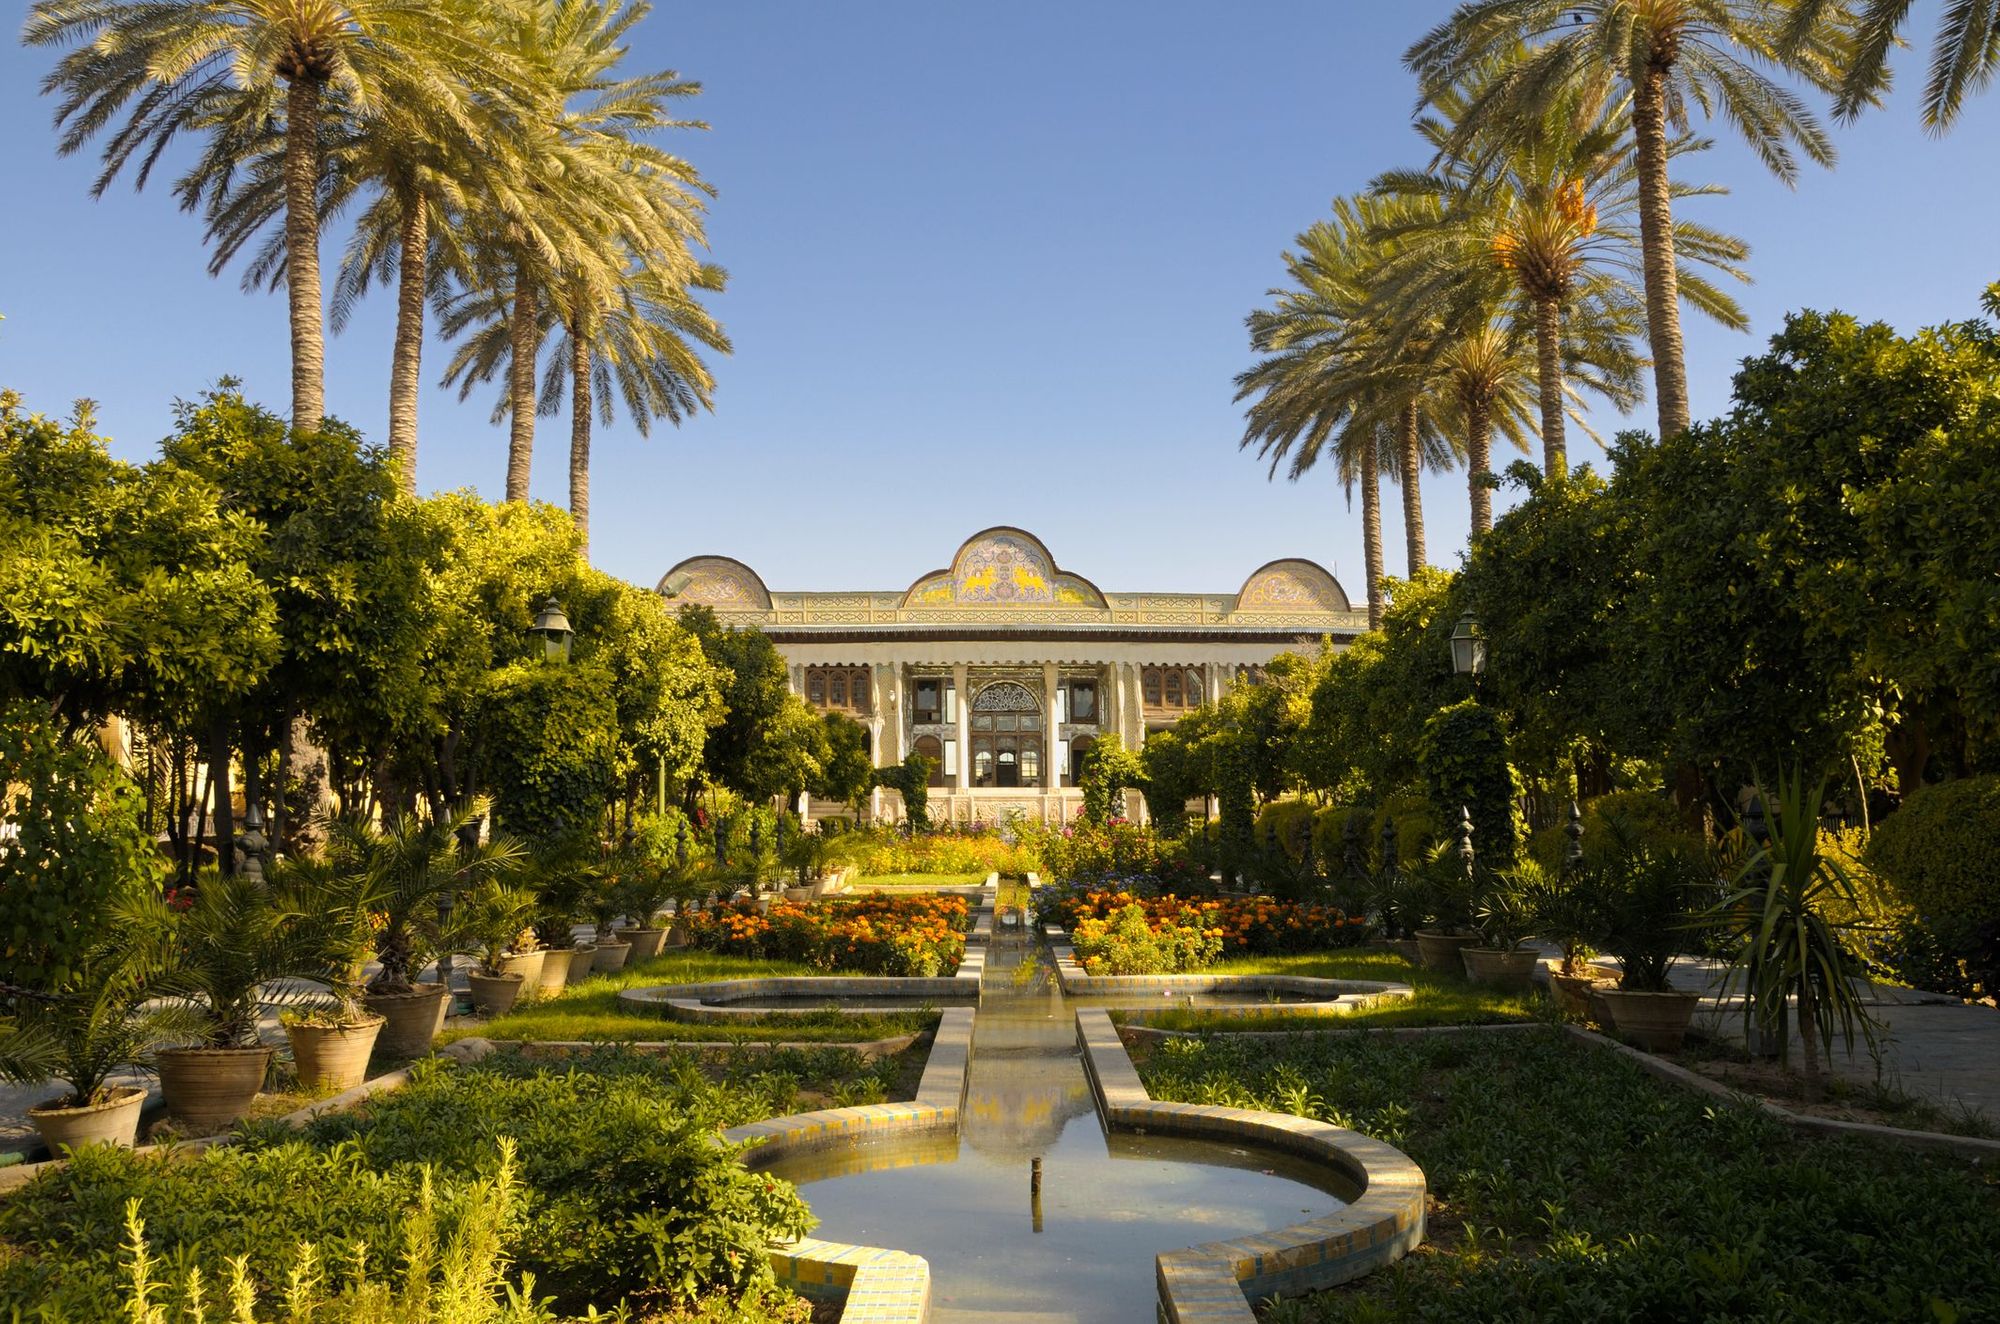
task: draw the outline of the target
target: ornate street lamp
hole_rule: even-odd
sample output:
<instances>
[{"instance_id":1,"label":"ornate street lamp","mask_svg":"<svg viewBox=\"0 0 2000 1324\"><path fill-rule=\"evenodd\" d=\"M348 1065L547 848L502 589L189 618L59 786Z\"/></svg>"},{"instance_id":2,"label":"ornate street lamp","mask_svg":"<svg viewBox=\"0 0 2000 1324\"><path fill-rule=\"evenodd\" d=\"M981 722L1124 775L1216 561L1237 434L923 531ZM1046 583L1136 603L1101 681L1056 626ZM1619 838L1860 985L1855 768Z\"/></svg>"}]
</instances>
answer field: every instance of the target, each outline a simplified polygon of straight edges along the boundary
<instances>
[{"instance_id":1,"label":"ornate street lamp","mask_svg":"<svg viewBox=\"0 0 2000 1324\"><path fill-rule=\"evenodd\" d=\"M574 632L563 608L555 596L550 595L535 618L530 633L542 637L545 661L563 663L569 662Z\"/></svg>"},{"instance_id":2,"label":"ornate street lamp","mask_svg":"<svg viewBox=\"0 0 2000 1324\"><path fill-rule=\"evenodd\" d=\"M1486 667L1487 645L1478 619L1469 612L1461 616L1449 636L1453 669L1456 674L1477 677L1482 675Z\"/></svg>"}]
</instances>

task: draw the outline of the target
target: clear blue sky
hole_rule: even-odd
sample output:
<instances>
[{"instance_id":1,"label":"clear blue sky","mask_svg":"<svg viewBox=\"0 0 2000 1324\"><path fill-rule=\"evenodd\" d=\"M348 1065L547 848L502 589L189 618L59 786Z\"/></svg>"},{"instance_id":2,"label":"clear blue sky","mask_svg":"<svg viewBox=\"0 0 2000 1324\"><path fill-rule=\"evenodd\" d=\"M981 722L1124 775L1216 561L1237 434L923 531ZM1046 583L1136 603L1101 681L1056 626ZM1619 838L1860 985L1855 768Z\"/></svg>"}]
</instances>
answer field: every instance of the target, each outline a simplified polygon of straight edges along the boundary
<instances>
[{"instance_id":1,"label":"clear blue sky","mask_svg":"<svg viewBox=\"0 0 2000 1324\"><path fill-rule=\"evenodd\" d=\"M1242 428L1230 378L1249 361L1241 320L1280 276L1279 252L1330 200L1390 166L1420 163L1399 52L1448 7L1436 2L965 4L662 3L640 30L633 61L703 81L698 110L714 127L677 144L719 188L711 239L733 282L716 304L738 347L720 367L716 414L642 441L624 419L598 436L593 524L597 564L647 584L684 555L715 551L746 559L776 588L902 588L981 526L1012 522L1040 533L1063 564L1109 589L1231 590L1263 561L1289 554L1322 560L1361 596L1360 523L1329 474L1286 485L1236 447ZM161 186L88 199L94 159L58 160L38 84L51 55L0 44L0 379L46 413L89 395L122 456L146 459L169 426L170 402L230 373L273 408L289 404L283 300L207 276L199 229ZM1973 314L1980 289L2000 274L2000 92L1979 97L1950 138L1926 139L1916 121L1916 51L1892 106L1838 132L1842 162L1788 192L1727 138L1698 167L1736 192L1699 210L1753 244L1749 337L1689 320L1689 373L1698 418L1725 406L1731 370L1797 306L1839 307L1909 328ZM500 492L506 436L488 422L490 395L464 405L432 384L423 398L420 485ZM328 408L379 440L384 430L391 304L379 296L328 349ZM1468 522L1462 478L1438 476L1423 482L1432 561L1455 564ZM544 419L533 484L539 498L565 500L567 424ZM1384 493L1391 573L1404 570L1394 489ZM1938 4L1920 0L1912 31L1927 42ZM446 355L432 343L426 373L433 383Z\"/></svg>"}]
</instances>

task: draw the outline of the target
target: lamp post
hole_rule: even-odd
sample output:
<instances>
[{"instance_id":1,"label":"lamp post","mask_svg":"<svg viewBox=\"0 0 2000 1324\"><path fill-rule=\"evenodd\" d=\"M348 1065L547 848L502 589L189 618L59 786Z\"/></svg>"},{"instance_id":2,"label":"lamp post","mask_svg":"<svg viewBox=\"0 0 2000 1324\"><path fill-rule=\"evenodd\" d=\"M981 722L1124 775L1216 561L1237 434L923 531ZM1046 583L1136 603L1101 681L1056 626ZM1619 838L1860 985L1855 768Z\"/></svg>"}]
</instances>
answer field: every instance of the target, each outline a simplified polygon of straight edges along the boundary
<instances>
[{"instance_id":1,"label":"lamp post","mask_svg":"<svg viewBox=\"0 0 2000 1324\"><path fill-rule=\"evenodd\" d=\"M1453 669L1456 674L1471 676L1476 686L1486 667L1487 657L1487 644L1480 622L1471 612L1462 615L1454 627L1450 636L1450 646Z\"/></svg>"},{"instance_id":2,"label":"lamp post","mask_svg":"<svg viewBox=\"0 0 2000 1324\"><path fill-rule=\"evenodd\" d=\"M552 593L546 600L529 631L543 640L545 661L555 663L569 662L574 632L563 608L556 597Z\"/></svg>"}]
</instances>

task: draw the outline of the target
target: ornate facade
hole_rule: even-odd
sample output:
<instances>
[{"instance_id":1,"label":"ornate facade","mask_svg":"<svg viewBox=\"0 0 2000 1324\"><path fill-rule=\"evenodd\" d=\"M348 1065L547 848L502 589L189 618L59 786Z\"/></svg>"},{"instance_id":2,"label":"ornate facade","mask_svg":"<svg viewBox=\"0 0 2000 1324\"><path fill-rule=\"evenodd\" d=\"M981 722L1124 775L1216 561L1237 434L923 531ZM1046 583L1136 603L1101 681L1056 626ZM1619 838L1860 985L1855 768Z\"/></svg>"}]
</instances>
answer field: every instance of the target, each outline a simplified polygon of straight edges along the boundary
<instances>
[{"instance_id":1,"label":"ornate facade","mask_svg":"<svg viewBox=\"0 0 2000 1324\"><path fill-rule=\"evenodd\" d=\"M937 821L994 822L1016 813L1051 822L1072 816L1081 801L1075 784L1082 756L1093 741L1115 732L1130 749L1239 679L1255 680L1271 656L1331 639L1338 647L1366 628L1366 611L1355 611L1335 576L1307 559L1282 559L1256 569L1235 594L1109 593L1058 565L1040 540L1019 528L997 527L968 538L946 567L921 575L904 591L772 592L748 565L722 556L694 556L670 569L657 587L671 602L707 605L727 624L757 626L769 635L790 664L793 689L816 708L845 712L867 727L877 764L895 763L914 750L934 760L930 810ZM878 793L877 814L897 815L893 793Z\"/></svg>"}]
</instances>

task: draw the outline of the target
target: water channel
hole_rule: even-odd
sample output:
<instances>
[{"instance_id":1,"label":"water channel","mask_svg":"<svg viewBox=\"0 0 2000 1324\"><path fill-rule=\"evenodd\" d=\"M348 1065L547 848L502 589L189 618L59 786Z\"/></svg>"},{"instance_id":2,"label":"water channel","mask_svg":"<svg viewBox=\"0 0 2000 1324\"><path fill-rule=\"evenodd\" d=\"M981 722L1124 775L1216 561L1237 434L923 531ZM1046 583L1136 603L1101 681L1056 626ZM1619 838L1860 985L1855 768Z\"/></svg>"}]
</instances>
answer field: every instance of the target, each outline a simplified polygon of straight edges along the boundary
<instances>
[{"instance_id":1,"label":"water channel","mask_svg":"<svg viewBox=\"0 0 2000 1324\"><path fill-rule=\"evenodd\" d=\"M991 946L975 1027L960 1135L803 1155L771 1170L800 1184L819 1221L818 1238L911 1251L930 1261L933 1322L1074 1321L1096 1324L1142 1324L1155 1318L1154 1256L1160 1252L1327 1215L1352 1196L1330 1188L1327 1170L1280 1155L1221 1143L1107 1134L1098 1122L1076 1039L1074 1007L1048 974L1046 954L1025 973L1030 938L1010 925ZM1031 1164L1041 1159L1041 1196L1031 1191ZM1092 998L1089 1005L1117 1005L1115 1000ZM1122 1005L1153 1004L1137 996Z\"/></svg>"}]
</instances>

